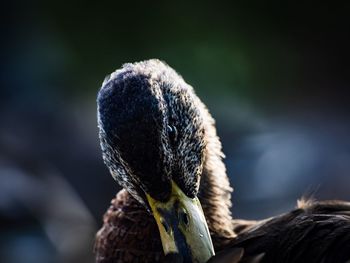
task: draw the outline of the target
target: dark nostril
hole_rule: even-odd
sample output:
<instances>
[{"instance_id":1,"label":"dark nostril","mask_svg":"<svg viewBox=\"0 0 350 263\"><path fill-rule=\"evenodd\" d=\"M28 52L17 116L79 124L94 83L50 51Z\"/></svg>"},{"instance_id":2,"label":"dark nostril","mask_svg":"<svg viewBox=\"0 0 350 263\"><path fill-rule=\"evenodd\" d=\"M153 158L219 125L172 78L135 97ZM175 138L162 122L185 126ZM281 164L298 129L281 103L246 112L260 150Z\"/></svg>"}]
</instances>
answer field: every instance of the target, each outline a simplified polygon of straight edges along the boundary
<instances>
[{"instance_id":1,"label":"dark nostril","mask_svg":"<svg viewBox=\"0 0 350 263\"><path fill-rule=\"evenodd\" d=\"M179 218L183 224L185 224L187 227L189 223L189 219L187 214L186 211L181 211L179 217Z\"/></svg>"},{"instance_id":2,"label":"dark nostril","mask_svg":"<svg viewBox=\"0 0 350 263\"><path fill-rule=\"evenodd\" d=\"M163 219L161 219L161 223L163 226L166 232L169 233L170 228L167 222Z\"/></svg>"}]
</instances>

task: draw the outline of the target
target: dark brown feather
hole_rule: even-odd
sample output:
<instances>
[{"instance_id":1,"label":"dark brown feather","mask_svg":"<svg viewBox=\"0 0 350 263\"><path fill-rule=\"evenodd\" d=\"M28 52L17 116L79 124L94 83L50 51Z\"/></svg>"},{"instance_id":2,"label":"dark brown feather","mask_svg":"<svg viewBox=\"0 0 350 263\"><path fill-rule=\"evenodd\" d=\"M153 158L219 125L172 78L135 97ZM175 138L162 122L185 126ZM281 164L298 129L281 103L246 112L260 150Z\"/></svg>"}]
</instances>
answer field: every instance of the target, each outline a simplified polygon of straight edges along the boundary
<instances>
[{"instance_id":1,"label":"dark brown feather","mask_svg":"<svg viewBox=\"0 0 350 263\"><path fill-rule=\"evenodd\" d=\"M245 262L248 257L264 254L260 262L267 262L272 263L276 262L293 263L299 262L318 263L320 262L325 263L343 263L350 259L350 203L341 201L326 201L322 202L307 202L302 204L302 206L288 213L259 222L255 225L249 227L230 243L231 248L226 248L224 253L228 253L230 249L234 250L238 247L243 248L245 252L241 262ZM215 262L230 262L228 261L212 261Z\"/></svg>"},{"instance_id":2,"label":"dark brown feather","mask_svg":"<svg viewBox=\"0 0 350 263\"><path fill-rule=\"evenodd\" d=\"M125 190L121 190L112 201L110 207L104 216L103 226L98 232L96 236L95 246L96 262L103 263L144 263L162 262L163 254L162 247L157 226L153 217L146 211L144 207L140 204Z\"/></svg>"},{"instance_id":3,"label":"dark brown feather","mask_svg":"<svg viewBox=\"0 0 350 263\"><path fill-rule=\"evenodd\" d=\"M226 173L220 141L216 133L214 121L205 106L193 92L192 88L180 79L184 86L182 92L179 92L177 97L169 97L173 100L169 105L177 106L178 100L189 103L188 94L193 94L190 107L193 112L199 112L204 126L204 160L198 195L206 218L216 251L224 250L221 254L211 260L211 262L267 262L271 263L278 262L290 263L295 262L344 262L350 259L350 203L338 201L317 202L305 201L300 201L298 208L286 214L262 221L256 221L232 220L230 209L232 189ZM154 219L139 202L144 202L141 196L138 184L131 184L127 172L116 169L110 169L114 175L120 175L119 182L138 198L138 202L124 190L119 192L104 216L103 228L97 233L95 249L97 263L109 263L124 262L128 263L149 262L161 262L164 258L158 230ZM151 67L142 68L149 73L153 68L158 72L161 80L167 82L176 73L167 66L158 61L149 61L138 65ZM105 123L105 128L110 125L113 132L116 110L107 115L114 121ZM107 166L115 166L116 158L105 159ZM158 181L150 180L154 184L148 186L162 188ZM192 133L197 135L198 131L197 125L192 127ZM129 162L138 162L137 157L131 156ZM114 104L107 98L110 107L114 109ZM182 184L187 189L189 185L185 184L186 179ZM124 148L130 147L128 142ZM176 258L172 258L172 262L176 262ZM111 157L107 152L105 157ZM129 129L125 129L127 136ZM138 107L137 102L133 107ZM157 190L152 192L157 195ZM116 150L104 147L108 150ZM158 65L162 70L158 70Z\"/></svg>"},{"instance_id":4,"label":"dark brown feather","mask_svg":"<svg viewBox=\"0 0 350 263\"><path fill-rule=\"evenodd\" d=\"M129 240L142 236L145 243L149 240L158 240L150 247L150 251L162 251L158 230L152 216L130 196L123 190L112 202L111 206L104 216L104 223L102 229L98 232L95 247L96 259L97 263L116 262L156 262L160 261L158 253L148 252L150 244L146 244L144 250L140 249L142 242ZM198 97L194 96L193 106L201 112L203 118L205 133L204 137L205 143L203 171L201 177L198 198L200 199L213 241L215 250L218 251L228 244L231 239L235 237L235 234L230 210L231 206L231 196L232 190L226 173L226 169L222 160L223 156L221 143L216 133L215 122L208 111L205 105L200 101ZM146 233L143 228L136 228L132 230L141 232L128 234L124 237L119 237L118 232L128 230L131 224L140 221L146 221L148 229ZM129 255L131 250L135 261L123 261L124 255ZM193 88L186 87L187 91L179 94L181 96L180 100L185 102L187 93ZM137 251L138 258L134 251Z\"/></svg>"}]
</instances>

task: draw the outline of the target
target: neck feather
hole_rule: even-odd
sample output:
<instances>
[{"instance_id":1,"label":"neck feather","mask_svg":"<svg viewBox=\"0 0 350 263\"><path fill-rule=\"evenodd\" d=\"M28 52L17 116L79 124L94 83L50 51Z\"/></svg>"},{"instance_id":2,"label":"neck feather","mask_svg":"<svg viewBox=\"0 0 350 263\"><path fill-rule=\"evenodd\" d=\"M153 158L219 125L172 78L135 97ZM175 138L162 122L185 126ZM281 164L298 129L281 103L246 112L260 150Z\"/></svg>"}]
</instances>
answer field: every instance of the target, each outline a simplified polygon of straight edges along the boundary
<instances>
[{"instance_id":1,"label":"neck feather","mask_svg":"<svg viewBox=\"0 0 350 263\"><path fill-rule=\"evenodd\" d=\"M222 149L221 143L216 133L215 122L203 104L203 113L205 117L206 144L203 172L202 174L198 196L201 202L206 219L215 245L215 249L218 250L226 245L235 235L230 208L231 208L231 194L233 190L229 182L226 172L226 168L222 160L224 156Z\"/></svg>"}]
</instances>

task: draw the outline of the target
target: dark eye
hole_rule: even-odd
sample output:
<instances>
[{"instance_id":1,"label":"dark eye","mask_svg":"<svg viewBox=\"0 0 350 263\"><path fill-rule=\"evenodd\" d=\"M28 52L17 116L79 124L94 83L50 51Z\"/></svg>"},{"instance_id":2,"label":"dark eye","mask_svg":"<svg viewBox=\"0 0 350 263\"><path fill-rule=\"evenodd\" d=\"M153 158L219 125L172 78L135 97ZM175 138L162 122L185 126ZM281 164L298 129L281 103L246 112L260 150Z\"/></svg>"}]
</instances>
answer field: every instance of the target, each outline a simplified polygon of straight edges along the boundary
<instances>
[{"instance_id":1,"label":"dark eye","mask_svg":"<svg viewBox=\"0 0 350 263\"><path fill-rule=\"evenodd\" d=\"M177 137L177 130L175 126L168 125L167 127L169 136L169 138L173 144L176 141Z\"/></svg>"},{"instance_id":2,"label":"dark eye","mask_svg":"<svg viewBox=\"0 0 350 263\"><path fill-rule=\"evenodd\" d=\"M181 211L179 213L179 220L184 224L185 224L187 227L189 223L189 219L187 214L185 210Z\"/></svg>"}]
</instances>

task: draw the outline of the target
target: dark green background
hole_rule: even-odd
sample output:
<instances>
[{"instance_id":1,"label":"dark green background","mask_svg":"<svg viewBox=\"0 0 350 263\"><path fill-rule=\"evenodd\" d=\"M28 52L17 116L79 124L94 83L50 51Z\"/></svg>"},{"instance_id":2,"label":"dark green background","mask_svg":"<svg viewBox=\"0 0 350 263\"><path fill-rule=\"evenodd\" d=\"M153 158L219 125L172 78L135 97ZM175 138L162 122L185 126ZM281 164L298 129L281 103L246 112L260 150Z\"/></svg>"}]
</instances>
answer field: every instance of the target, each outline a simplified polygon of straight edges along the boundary
<instances>
[{"instance_id":1,"label":"dark green background","mask_svg":"<svg viewBox=\"0 0 350 263\"><path fill-rule=\"evenodd\" d=\"M125 63L158 57L174 68L191 84L217 120L218 132L222 139L229 174L234 187L234 217L263 218L291 209L301 195L313 193L318 199L331 198L349 199L350 142L348 138L349 131L350 41L350 3L337 3L330 4L297 2L227 1L196 2L190 1L69 1L22 1L2 2L1 14L0 167L0 192L3 196L0 203L0 256L7 262L63 262L92 261L93 234L101 224L101 217L118 188L102 163L97 135L95 97L104 77ZM69 244L70 249L59 247L74 236L82 236L82 245L76 248ZM53 235L44 223L59 222L59 228L53 223ZM66 183L62 185L52 179L52 173ZM79 231L79 225L87 226ZM46 207L57 207L51 210Z\"/></svg>"}]
</instances>

